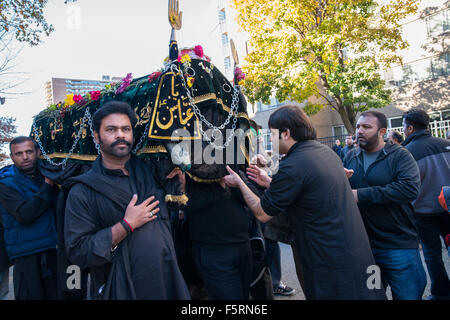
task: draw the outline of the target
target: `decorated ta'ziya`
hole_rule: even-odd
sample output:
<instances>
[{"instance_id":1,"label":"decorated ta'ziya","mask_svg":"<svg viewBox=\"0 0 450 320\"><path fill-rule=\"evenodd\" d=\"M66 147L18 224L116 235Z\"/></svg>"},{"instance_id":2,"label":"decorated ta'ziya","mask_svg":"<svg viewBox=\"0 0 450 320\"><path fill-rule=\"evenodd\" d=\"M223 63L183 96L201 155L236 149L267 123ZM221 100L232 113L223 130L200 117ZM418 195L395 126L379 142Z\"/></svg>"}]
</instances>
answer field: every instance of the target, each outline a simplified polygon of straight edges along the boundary
<instances>
[{"instance_id":1,"label":"decorated ta'ziya","mask_svg":"<svg viewBox=\"0 0 450 320\"><path fill-rule=\"evenodd\" d=\"M209 57L205 55L201 46L184 49L179 52L173 34L169 47L169 56L164 62L164 67L159 71L134 79L130 73L119 82L108 85L101 91L92 91L84 96L69 94L64 102L49 106L35 117L30 135L39 143L43 158L54 165L64 165L68 162L92 162L99 155L99 146L95 144L93 137L92 120L93 114L107 102L114 100L127 102L135 112L137 121L134 131L135 144L132 151L142 158L153 158L170 159L172 163L200 181L213 181L227 174L225 164L243 168L248 162L249 143L245 136L249 125L245 99L238 86L243 77L239 68L235 68L234 84L229 81L211 62ZM205 162L205 155L210 158Z\"/></svg>"}]
</instances>

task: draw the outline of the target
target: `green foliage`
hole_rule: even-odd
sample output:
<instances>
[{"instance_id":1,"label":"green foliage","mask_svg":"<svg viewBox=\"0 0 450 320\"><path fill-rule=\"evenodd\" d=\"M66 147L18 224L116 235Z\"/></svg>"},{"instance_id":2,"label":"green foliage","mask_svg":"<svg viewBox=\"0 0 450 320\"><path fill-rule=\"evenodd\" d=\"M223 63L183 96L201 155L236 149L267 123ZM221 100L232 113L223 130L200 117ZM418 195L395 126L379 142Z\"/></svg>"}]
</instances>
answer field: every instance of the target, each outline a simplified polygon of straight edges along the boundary
<instances>
[{"instance_id":1,"label":"green foliage","mask_svg":"<svg viewBox=\"0 0 450 320\"><path fill-rule=\"evenodd\" d=\"M356 113L363 110L382 107L390 103L390 91L384 88L384 82L378 73L379 67L386 67L395 62L402 62L396 51L407 47L407 43L402 39L400 21L408 15L417 11L417 0L397 0L385 1L381 4L374 0L233 0L234 6L238 13L238 24L250 34L250 46L253 50L246 58L246 63L243 68L247 75L245 83L246 93L251 103L260 100L266 103L273 92L280 101L289 100L307 103L306 111L311 114L328 105L338 111L349 133L354 131Z\"/></svg>"}]
</instances>

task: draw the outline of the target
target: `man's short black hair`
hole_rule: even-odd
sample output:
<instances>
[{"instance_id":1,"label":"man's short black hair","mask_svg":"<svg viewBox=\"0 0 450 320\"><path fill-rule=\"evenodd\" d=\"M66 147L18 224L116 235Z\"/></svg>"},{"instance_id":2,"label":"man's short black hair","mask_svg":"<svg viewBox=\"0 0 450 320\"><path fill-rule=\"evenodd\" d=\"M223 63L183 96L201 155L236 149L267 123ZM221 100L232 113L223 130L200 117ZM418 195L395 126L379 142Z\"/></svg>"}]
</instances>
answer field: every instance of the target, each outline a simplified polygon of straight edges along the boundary
<instances>
[{"instance_id":1,"label":"man's short black hair","mask_svg":"<svg viewBox=\"0 0 450 320\"><path fill-rule=\"evenodd\" d=\"M130 105L128 103L120 101L110 101L106 103L95 112L93 116L93 131L99 132L101 124L102 119L107 116L111 114L124 114L128 116L133 128L135 127L137 120L136 116Z\"/></svg>"},{"instance_id":2,"label":"man's short black hair","mask_svg":"<svg viewBox=\"0 0 450 320\"><path fill-rule=\"evenodd\" d=\"M316 131L307 115L305 113L301 108L293 105L286 105L279 108L274 112L271 115L268 122L269 128L277 129L281 132L285 132L289 128L291 137L296 141L315 140L316 138Z\"/></svg>"},{"instance_id":3,"label":"man's short black hair","mask_svg":"<svg viewBox=\"0 0 450 320\"><path fill-rule=\"evenodd\" d=\"M38 145L36 141L32 138L27 136L19 136L13 139L12 139L9 145L10 152L12 152L12 145L18 144L29 141L33 143L35 151L38 149Z\"/></svg>"},{"instance_id":4,"label":"man's short black hair","mask_svg":"<svg viewBox=\"0 0 450 320\"><path fill-rule=\"evenodd\" d=\"M398 143L402 143L404 139L402 135L398 132L396 131L392 131L392 139L396 140Z\"/></svg>"},{"instance_id":5,"label":"man's short black hair","mask_svg":"<svg viewBox=\"0 0 450 320\"><path fill-rule=\"evenodd\" d=\"M360 114L362 115L359 116L364 117L368 117L366 116L372 117L376 117L377 119L378 125L378 129L384 128L387 129L387 119L385 115L381 112L373 110L369 111L366 111Z\"/></svg>"},{"instance_id":6,"label":"man's short black hair","mask_svg":"<svg viewBox=\"0 0 450 320\"><path fill-rule=\"evenodd\" d=\"M407 126L408 126L412 125L415 130L419 130L428 129L430 119L428 114L423 110L417 108L413 108L403 114L403 118Z\"/></svg>"}]
</instances>

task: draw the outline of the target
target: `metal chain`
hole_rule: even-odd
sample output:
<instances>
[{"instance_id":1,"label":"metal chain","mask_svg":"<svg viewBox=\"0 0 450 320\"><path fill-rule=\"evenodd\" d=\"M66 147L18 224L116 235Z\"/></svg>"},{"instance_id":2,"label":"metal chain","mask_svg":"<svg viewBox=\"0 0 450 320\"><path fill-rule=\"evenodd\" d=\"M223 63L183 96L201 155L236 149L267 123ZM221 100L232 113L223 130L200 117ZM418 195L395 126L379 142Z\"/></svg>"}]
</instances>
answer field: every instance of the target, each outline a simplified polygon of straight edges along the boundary
<instances>
[{"instance_id":1,"label":"metal chain","mask_svg":"<svg viewBox=\"0 0 450 320\"><path fill-rule=\"evenodd\" d=\"M180 76L182 80L182 84L186 92L191 105L193 108L194 112L200 119L199 127L202 135L206 141L216 149L225 149L229 144L233 138L236 126L238 115L239 89L238 85L233 86L234 92L233 92L231 108L229 112L228 116L224 123L218 127L210 123L201 113L200 109L196 105L191 95L189 90L186 85L185 80L181 73L175 64L170 65L170 70ZM205 123L209 128L213 130L212 132L223 130L229 123L232 116L234 116L233 121L231 133L228 137L225 143L221 146L216 145L207 134L203 129L202 123Z\"/></svg>"},{"instance_id":2,"label":"metal chain","mask_svg":"<svg viewBox=\"0 0 450 320\"><path fill-rule=\"evenodd\" d=\"M92 123L92 118L89 112L86 112L86 115L88 119L88 122L92 138L95 145L96 150L97 148L97 152L100 156L100 146L99 144L95 142L95 137L93 128Z\"/></svg>"},{"instance_id":3,"label":"metal chain","mask_svg":"<svg viewBox=\"0 0 450 320\"><path fill-rule=\"evenodd\" d=\"M58 163L54 162L47 154L40 140L38 132L36 126L36 122L34 121L32 126L36 138L36 142L37 142L41 151L41 153L47 161L51 164L55 166L62 166L64 169L68 160L73 153L75 148L79 141L80 140L85 121L86 118L90 118L89 106L86 110L85 114L80 125L80 128L77 135L75 140L69 152L63 160L62 162Z\"/></svg>"},{"instance_id":4,"label":"metal chain","mask_svg":"<svg viewBox=\"0 0 450 320\"><path fill-rule=\"evenodd\" d=\"M149 127L150 121L151 120L150 118L141 137L139 142L136 146L134 150L132 151L134 154L139 150L141 146L148 134Z\"/></svg>"}]
</instances>

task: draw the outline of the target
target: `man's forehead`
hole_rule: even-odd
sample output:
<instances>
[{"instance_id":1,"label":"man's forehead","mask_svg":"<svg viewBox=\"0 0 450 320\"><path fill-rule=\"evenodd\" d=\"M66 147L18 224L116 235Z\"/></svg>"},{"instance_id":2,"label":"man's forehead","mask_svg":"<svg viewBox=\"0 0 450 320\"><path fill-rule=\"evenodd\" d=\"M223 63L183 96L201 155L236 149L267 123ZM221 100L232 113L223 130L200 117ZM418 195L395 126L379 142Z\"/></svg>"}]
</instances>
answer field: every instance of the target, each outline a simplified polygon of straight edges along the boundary
<instances>
[{"instance_id":1,"label":"man's forehead","mask_svg":"<svg viewBox=\"0 0 450 320\"><path fill-rule=\"evenodd\" d=\"M34 143L31 141L25 141L23 142L22 142L14 144L11 145L11 153L24 152L22 151L30 150L34 150Z\"/></svg>"},{"instance_id":2,"label":"man's forehead","mask_svg":"<svg viewBox=\"0 0 450 320\"><path fill-rule=\"evenodd\" d=\"M131 126L131 122L128 116L124 114L114 113L103 118L101 124L103 126L115 126L119 127L126 126Z\"/></svg>"},{"instance_id":3,"label":"man's forehead","mask_svg":"<svg viewBox=\"0 0 450 320\"><path fill-rule=\"evenodd\" d=\"M365 115L367 116L362 116L358 119L357 123L360 124L376 124L376 126L378 121L377 117L369 115Z\"/></svg>"}]
</instances>

